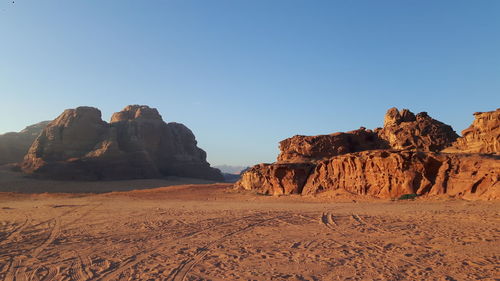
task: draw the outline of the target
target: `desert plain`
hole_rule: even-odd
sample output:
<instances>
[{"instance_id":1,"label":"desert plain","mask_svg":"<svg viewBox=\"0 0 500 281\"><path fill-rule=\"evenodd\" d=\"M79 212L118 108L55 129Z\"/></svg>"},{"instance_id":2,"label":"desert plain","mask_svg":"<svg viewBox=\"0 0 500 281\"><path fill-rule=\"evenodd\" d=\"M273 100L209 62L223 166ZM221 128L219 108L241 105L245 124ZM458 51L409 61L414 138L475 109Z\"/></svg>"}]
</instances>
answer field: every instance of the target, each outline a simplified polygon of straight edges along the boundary
<instances>
[{"instance_id":1,"label":"desert plain","mask_svg":"<svg viewBox=\"0 0 500 281\"><path fill-rule=\"evenodd\" d=\"M1 192L0 197L0 280L15 280L499 280L499 237L500 221L498 201L469 201L444 197L396 201L378 199L336 191L314 196L293 195L281 196L258 195L251 191L234 191L232 184L201 183L149 188L162 182L121 181L121 185L137 190L101 193L27 193ZM18 185L32 186L55 183L16 177L15 173L3 171L3 178ZM80 182L81 190L91 183ZM141 184L150 189L139 189Z\"/></svg>"}]
</instances>

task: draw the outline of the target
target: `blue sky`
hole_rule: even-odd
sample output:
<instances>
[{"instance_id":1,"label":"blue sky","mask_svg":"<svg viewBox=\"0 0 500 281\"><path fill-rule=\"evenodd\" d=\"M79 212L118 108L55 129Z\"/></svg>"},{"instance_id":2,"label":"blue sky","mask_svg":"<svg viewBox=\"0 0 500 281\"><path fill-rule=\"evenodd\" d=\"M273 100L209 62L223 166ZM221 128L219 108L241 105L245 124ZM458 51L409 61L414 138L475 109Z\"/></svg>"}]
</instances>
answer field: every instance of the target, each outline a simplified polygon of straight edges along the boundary
<instances>
[{"instance_id":1,"label":"blue sky","mask_svg":"<svg viewBox=\"0 0 500 281\"><path fill-rule=\"evenodd\" d=\"M87 105L101 108L105 120L128 104L145 104L158 108L165 120L183 123L193 130L201 147L206 150L210 164L248 165L275 161L279 141L296 134L313 135L356 129L362 126L374 128L382 125L384 113L389 107L408 108L414 112L427 111L433 117L451 125L458 133L472 123L472 112L493 110L500 106L500 0L361 1L249 0L203 1L178 0L166 1L87 0L83 1L0 1L0 133L20 130L27 125L57 117L64 109Z\"/></svg>"}]
</instances>

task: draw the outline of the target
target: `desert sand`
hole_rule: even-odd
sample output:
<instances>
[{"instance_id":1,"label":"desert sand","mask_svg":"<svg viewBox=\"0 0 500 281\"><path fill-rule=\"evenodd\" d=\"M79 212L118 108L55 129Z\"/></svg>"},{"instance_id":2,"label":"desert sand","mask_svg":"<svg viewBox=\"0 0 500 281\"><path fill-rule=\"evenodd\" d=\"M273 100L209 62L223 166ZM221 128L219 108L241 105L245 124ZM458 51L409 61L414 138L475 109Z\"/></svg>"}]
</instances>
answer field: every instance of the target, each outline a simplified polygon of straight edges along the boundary
<instances>
[{"instance_id":1,"label":"desert sand","mask_svg":"<svg viewBox=\"0 0 500 281\"><path fill-rule=\"evenodd\" d=\"M328 193L314 197L297 195L279 196L267 196L233 190L231 184L196 184L97 194L61 193L28 194L4 192L0 194L0 280L498 280L500 218L498 201L484 202L442 198L433 200L393 201L356 196L346 193Z\"/></svg>"}]
</instances>

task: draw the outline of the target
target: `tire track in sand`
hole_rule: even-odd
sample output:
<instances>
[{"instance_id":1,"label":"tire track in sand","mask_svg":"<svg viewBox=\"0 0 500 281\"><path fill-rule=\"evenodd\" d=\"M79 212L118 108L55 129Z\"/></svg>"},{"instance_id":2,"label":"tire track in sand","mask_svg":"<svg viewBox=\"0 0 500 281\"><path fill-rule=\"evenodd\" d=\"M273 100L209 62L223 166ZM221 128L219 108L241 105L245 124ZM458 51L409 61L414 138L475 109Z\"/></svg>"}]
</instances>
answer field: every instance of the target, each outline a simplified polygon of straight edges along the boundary
<instances>
[{"instance_id":1,"label":"tire track in sand","mask_svg":"<svg viewBox=\"0 0 500 281\"><path fill-rule=\"evenodd\" d=\"M90 269L91 264L90 266L91 261L89 257L82 258L82 256L76 251L75 250L76 260L72 265L69 271L71 278L71 280L80 281L92 280L93 275L92 271Z\"/></svg>"},{"instance_id":2,"label":"tire track in sand","mask_svg":"<svg viewBox=\"0 0 500 281\"><path fill-rule=\"evenodd\" d=\"M356 214L351 214L349 217L350 220L356 222L358 227L374 230L380 233L385 234L390 234L391 232L385 230L367 221L360 216ZM337 231L343 235L346 235L337 228L331 227L334 225L338 226L338 225L334 218L333 214L329 213L322 213L321 221L324 225L330 229ZM396 257L410 266L414 266L423 271L426 271L428 267L420 262L413 260L408 259L400 256ZM372 251L378 255L384 256L388 259L391 259L387 257L390 255L384 247L376 244L372 243L369 245L373 247ZM443 271L442 274L446 274ZM340 243L337 244L341 245Z\"/></svg>"},{"instance_id":3,"label":"tire track in sand","mask_svg":"<svg viewBox=\"0 0 500 281\"><path fill-rule=\"evenodd\" d=\"M16 237L29 225L31 221L31 217L27 216L25 220L20 226L15 229L10 233L7 236L4 240L0 241L0 246L8 243L14 239Z\"/></svg>"},{"instance_id":4,"label":"tire track in sand","mask_svg":"<svg viewBox=\"0 0 500 281\"><path fill-rule=\"evenodd\" d=\"M54 219L54 224L50 231L50 233L43 243L33 249L30 257L20 256L13 257L13 261L9 270L6 277L6 281L27 281L33 279L33 274L28 275L26 271L26 266L23 264L35 264L37 260L37 256L49 245L50 245L59 234L60 230L60 223L59 219ZM38 269L34 270L37 271Z\"/></svg>"},{"instance_id":5,"label":"tire track in sand","mask_svg":"<svg viewBox=\"0 0 500 281\"><path fill-rule=\"evenodd\" d=\"M322 224L326 226L326 227L335 231L338 231L337 226L338 228L338 224L335 220L332 214L328 212L329 213L323 213L320 220Z\"/></svg>"},{"instance_id":6,"label":"tire track in sand","mask_svg":"<svg viewBox=\"0 0 500 281\"><path fill-rule=\"evenodd\" d=\"M31 255L32 258L34 259L38 257L42 251L46 249L59 235L61 231L61 222L59 218L54 218L54 224L47 239L39 246L34 249Z\"/></svg>"},{"instance_id":7,"label":"tire track in sand","mask_svg":"<svg viewBox=\"0 0 500 281\"><path fill-rule=\"evenodd\" d=\"M66 211L59 215L55 214L55 217L49 220L44 221L30 227L35 227L47 223L53 222L53 224L49 231L48 237L40 244L31 250L31 254L27 257L22 256L14 257L13 260L17 262L17 269L15 273L12 273L12 265L7 275L12 276L13 280L36 280L40 278L36 275L37 271L45 266L39 266L33 270L30 275L26 271L26 264L30 265L34 265L39 262L38 257L41 253L59 237L62 229L62 223L61 218L81 209L89 205L83 205L71 210ZM91 206L88 210L76 218L64 225L66 227L74 223L88 215L93 210L102 205L103 204L97 204ZM56 275L59 273L59 269L54 270L49 266L47 275L42 279L43 281L50 280L55 280ZM19 233L28 227L28 223L18 232Z\"/></svg>"},{"instance_id":8,"label":"tire track in sand","mask_svg":"<svg viewBox=\"0 0 500 281\"><path fill-rule=\"evenodd\" d=\"M277 216L275 217L261 220L247 225L237 230L224 235L220 238L214 241L203 247L199 248L197 253L192 257L182 262L177 268L173 269L171 273L167 278L167 280L176 281L184 281L188 274L192 269L195 266L201 262L210 251L212 249L228 238L237 234L245 232L251 229L256 226L264 224L272 219L274 220L283 221L283 217Z\"/></svg>"},{"instance_id":9,"label":"tire track in sand","mask_svg":"<svg viewBox=\"0 0 500 281\"><path fill-rule=\"evenodd\" d=\"M150 244L147 249L146 249L126 258L123 263L123 264L105 273L95 280L113 280L119 277L121 273L127 270L133 266L147 259L159 249L163 247L171 245L176 244L180 241L206 232L228 226L232 226L236 222L243 220L252 219L258 219L262 220L262 214L253 214L251 215L237 218L228 222L222 223L203 229L195 231L190 232L182 236L176 240L167 242L161 242L154 244ZM176 272L172 271L167 279L167 280ZM266 219L262 222L268 221L270 219Z\"/></svg>"}]
</instances>

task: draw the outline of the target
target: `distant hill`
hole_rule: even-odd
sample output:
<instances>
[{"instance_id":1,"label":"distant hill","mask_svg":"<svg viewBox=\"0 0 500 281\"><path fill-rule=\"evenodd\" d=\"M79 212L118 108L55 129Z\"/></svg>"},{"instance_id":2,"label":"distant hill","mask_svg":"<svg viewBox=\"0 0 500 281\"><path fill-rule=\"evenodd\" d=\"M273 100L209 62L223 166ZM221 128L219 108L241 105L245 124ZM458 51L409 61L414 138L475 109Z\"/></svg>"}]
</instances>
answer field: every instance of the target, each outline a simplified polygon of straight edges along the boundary
<instances>
[{"instance_id":1,"label":"distant hill","mask_svg":"<svg viewBox=\"0 0 500 281\"><path fill-rule=\"evenodd\" d=\"M221 172L229 174L237 174L239 175L241 171L248 168L249 167L244 166L240 166L222 165L215 165L217 166L213 166L213 167L218 169L222 171Z\"/></svg>"},{"instance_id":2,"label":"distant hill","mask_svg":"<svg viewBox=\"0 0 500 281\"><path fill-rule=\"evenodd\" d=\"M0 135L0 165L10 163L14 163L21 162L33 142L38 136L49 122L50 121L44 121L39 123L29 126L20 132L11 132Z\"/></svg>"}]
</instances>

